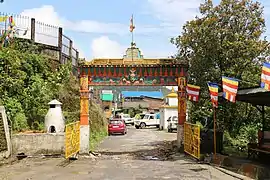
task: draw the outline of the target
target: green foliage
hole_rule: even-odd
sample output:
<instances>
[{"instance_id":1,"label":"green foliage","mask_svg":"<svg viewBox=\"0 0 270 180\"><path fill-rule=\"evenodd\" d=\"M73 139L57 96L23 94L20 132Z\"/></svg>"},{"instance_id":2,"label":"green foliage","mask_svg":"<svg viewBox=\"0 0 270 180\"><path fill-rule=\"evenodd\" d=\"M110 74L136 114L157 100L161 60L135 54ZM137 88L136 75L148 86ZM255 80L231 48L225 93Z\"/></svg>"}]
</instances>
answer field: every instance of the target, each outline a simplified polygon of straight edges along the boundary
<instances>
[{"instance_id":1,"label":"green foliage","mask_svg":"<svg viewBox=\"0 0 270 180\"><path fill-rule=\"evenodd\" d=\"M207 82L212 81L221 84L221 76L225 76L234 77L241 80L240 87L258 86L260 81L261 64L269 53L268 42L260 37L265 31L265 22L263 16L263 9L260 3L249 0L223 0L216 6L213 5L212 1L207 0L199 7L201 15L192 20L187 22L183 27L182 34L172 39L172 43L179 49L179 53L176 58L187 60L190 66L189 71L189 83L195 84L201 86L201 98L200 102L191 108L192 118L193 122L199 121L204 117L208 116L211 106L209 94L207 86ZM218 127L224 130L228 130L230 134L234 136L239 133L242 128L251 124L255 124L261 122L261 117L256 108L244 103L229 103L224 101L220 102L223 106L217 110L217 117Z\"/></svg>"},{"instance_id":2,"label":"green foliage","mask_svg":"<svg viewBox=\"0 0 270 180\"><path fill-rule=\"evenodd\" d=\"M90 149L93 151L97 146L103 138L107 136L108 131L107 129L108 123L101 108L98 105L91 101L90 105L89 106L89 116L90 134Z\"/></svg>"},{"instance_id":3,"label":"green foliage","mask_svg":"<svg viewBox=\"0 0 270 180\"><path fill-rule=\"evenodd\" d=\"M0 103L4 105L6 109L9 118L12 122L13 130L20 131L28 129L34 129L41 130L43 126L44 118L48 110L48 102L54 99L57 99L63 103L63 111L74 112L79 110L79 87L77 79L71 74L72 70L71 64L59 65L59 69L55 70L51 66L52 64L49 59L41 55L41 47L36 45L31 42L16 40L11 46L1 49L0 54ZM76 114L77 118L73 114L72 118L78 120L80 115Z\"/></svg>"},{"instance_id":4,"label":"green foliage","mask_svg":"<svg viewBox=\"0 0 270 180\"><path fill-rule=\"evenodd\" d=\"M176 59L188 61L189 67L189 83L201 86L201 98L200 102L193 105L190 110L192 122L201 122L203 118L213 116L210 111L211 107L210 99L207 84L210 81L221 84L221 77L224 76L234 77L240 80L240 88L259 86L260 82L261 64L269 54L269 42L262 38L262 35L265 31L265 21L263 15L263 7L257 1L247 0L221 0L219 4L214 6L212 0L205 0L199 8L200 12L200 16L187 22L183 27L183 33L170 41L179 49ZM241 146L249 141L254 140L254 136L259 128L258 124L262 123L261 115L256 108L246 103L233 103L227 102L221 98L219 104L223 106L217 110L217 120L218 128L226 131L231 135L229 139L234 146ZM270 122L268 118L266 125Z\"/></svg>"}]
</instances>

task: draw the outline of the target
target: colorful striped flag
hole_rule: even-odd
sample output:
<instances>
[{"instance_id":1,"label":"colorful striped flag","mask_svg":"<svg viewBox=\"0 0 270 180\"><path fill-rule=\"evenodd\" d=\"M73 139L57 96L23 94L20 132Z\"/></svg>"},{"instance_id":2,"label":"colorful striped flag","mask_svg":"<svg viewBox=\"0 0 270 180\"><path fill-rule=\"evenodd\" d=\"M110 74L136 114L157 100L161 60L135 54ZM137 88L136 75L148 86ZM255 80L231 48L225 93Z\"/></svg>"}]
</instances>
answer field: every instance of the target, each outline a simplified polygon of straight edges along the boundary
<instances>
[{"instance_id":1,"label":"colorful striped flag","mask_svg":"<svg viewBox=\"0 0 270 180\"><path fill-rule=\"evenodd\" d=\"M187 84L187 89L186 87L187 91L188 99L192 101L197 102L199 101L199 97L200 87L198 86L193 85L189 84Z\"/></svg>"},{"instance_id":2,"label":"colorful striped flag","mask_svg":"<svg viewBox=\"0 0 270 180\"><path fill-rule=\"evenodd\" d=\"M228 100L232 102L235 102L236 101L236 97L238 88L238 85L239 83L237 79L227 77L223 76L222 77L222 81L223 93L223 97Z\"/></svg>"},{"instance_id":3,"label":"colorful striped flag","mask_svg":"<svg viewBox=\"0 0 270 180\"><path fill-rule=\"evenodd\" d=\"M263 65L262 69L261 80L261 87L269 91L270 89L270 63L265 62Z\"/></svg>"},{"instance_id":4,"label":"colorful striped flag","mask_svg":"<svg viewBox=\"0 0 270 180\"><path fill-rule=\"evenodd\" d=\"M218 84L209 82L208 85L209 90L212 104L213 104L213 107L218 107Z\"/></svg>"}]
</instances>

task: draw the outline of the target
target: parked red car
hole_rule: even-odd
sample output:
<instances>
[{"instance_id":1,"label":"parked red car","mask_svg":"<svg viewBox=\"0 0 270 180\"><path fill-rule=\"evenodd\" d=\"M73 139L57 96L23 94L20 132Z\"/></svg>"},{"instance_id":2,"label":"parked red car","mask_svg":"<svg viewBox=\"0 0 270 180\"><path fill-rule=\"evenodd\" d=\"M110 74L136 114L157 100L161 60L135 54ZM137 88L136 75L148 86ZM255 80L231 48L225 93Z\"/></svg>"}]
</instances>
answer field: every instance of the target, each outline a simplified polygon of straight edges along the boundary
<instances>
[{"instance_id":1,"label":"parked red car","mask_svg":"<svg viewBox=\"0 0 270 180\"><path fill-rule=\"evenodd\" d=\"M112 119L109 121L108 130L108 135L119 133L124 135L125 134L127 133L127 129L124 121L120 119Z\"/></svg>"}]
</instances>

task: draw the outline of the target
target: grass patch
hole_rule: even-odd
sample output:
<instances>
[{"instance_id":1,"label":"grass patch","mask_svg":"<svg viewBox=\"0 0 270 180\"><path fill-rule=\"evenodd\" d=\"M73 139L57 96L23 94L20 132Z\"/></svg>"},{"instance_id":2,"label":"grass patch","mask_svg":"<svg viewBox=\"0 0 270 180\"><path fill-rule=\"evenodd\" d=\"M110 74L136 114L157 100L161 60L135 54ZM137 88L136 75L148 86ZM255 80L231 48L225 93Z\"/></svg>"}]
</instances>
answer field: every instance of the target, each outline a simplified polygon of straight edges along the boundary
<instances>
[{"instance_id":1,"label":"grass patch","mask_svg":"<svg viewBox=\"0 0 270 180\"><path fill-rule=\"evenodd\" d=\"M105 117L104 110L103 112L99 105L96 104L92 101L90 101L89 106L89 116L90 134L90 150L92 151L96 150L95 149L99 144L107 135L107 129L108 123Z\"/></svg>"},{"instance_id":2,"label":"grass patch","mask_svg":"<svg viewBox=\"0 0 270 180\"><path fill-rule=\"evenodd\" d=\"M107 137L108 133L107 132L107 127L103 127L103 128L96 130L92 132L90 132L90 150L93 151L96 149L96 148L105 137Z\"/></svg>"}]
</instances>

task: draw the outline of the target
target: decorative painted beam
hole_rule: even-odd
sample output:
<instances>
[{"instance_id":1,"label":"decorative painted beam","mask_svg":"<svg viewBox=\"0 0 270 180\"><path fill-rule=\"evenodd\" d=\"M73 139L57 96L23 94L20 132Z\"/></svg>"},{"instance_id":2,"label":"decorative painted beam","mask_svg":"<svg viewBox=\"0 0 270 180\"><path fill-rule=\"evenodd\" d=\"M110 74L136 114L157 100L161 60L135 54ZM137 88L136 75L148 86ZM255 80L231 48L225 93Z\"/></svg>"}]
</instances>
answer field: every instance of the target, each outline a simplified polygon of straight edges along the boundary
<instances>
[{"instance_id":1,"label":"decorative painted beam","mask_svg":"<svg viewBox=\"0 0 270 180\"><path fill-rule=\"evenodd\" d=\"M79 71L84 77L84 75L88 76L88 85L91 86L132 86L130 85L139 86L177 86L177 78L181 76L181 72L185 77L187 74L187 67L181 64L163 65L158 65L153 65L128 66L117 65L111 66L91 65L93 66L82 66Z\"/></svg>"}]
</instances>

